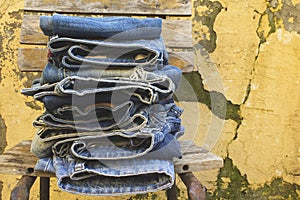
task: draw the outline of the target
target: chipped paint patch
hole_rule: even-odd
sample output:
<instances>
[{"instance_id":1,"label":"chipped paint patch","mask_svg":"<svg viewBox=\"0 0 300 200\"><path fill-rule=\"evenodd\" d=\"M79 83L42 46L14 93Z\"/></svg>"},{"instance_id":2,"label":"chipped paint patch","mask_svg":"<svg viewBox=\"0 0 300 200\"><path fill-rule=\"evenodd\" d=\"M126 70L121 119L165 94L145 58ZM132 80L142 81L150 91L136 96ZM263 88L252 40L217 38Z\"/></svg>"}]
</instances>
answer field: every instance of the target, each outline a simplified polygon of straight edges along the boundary
<instances>
[{"instance_id":1,"label":"chipped paint patch","mask_svg":"<svg viewBox=\"0 0 300 200\"><path fill-rule=\"evenodd\" d=\"M6 146L7 146L6 135L7 128L4 120L0 114L0 154L2 154L3 153Z\"/></svg>"},{"instance_id":2,"label":"chipped paint patch","mask_svg":"<svg viewBox=\"0 0 300 200\"><path fill-rule=\"evenodd\" d=\"M272 0L267 2L267 6L265 11L262 13L259 21L259 25L257 30L257 34L263 44L266 41L270 34L275 33L277 29L281 29L283 28L288 31L290 32L294 31L300 34L300 3L295 3L294 4L292 0Z\"/></svg>"},{"instance_id":3,"label":"chipped paint patch","mask_svg":"<svg viewBox=\"0 0 300 200\"><path fill-rule=\"evenodd\" d=\"M213 192L208 193L208 200L221 199L234 199L253 200L253 199L257 200L280 199L285 199L294 200L299 199L299 195L300 187L299 185L285 182L282 178L278 177L274 177L271 182L268 182L256 188L252 188L247 179L247 174L241 174L240 170L234 164L232 159L227 156L224 160L224 167L220 171L217 182L217 189Z\"/></svg>"},{"instance_id":4,"label":"chipped paint patch","mask_svg":"<svg viewBox=\"0 0 300 200\"><path fill-rule=\"evenodd\" d=\"M199 50L203 50L203 49L210 53L212 53L216 48L217 33L215 32L214 27L214 23L219 13L224 9L226 10L222 5L221 3L217 1L202 0L198 0L194 2L194 12L193 25L195 28L193 33L195 38L196 42L195 48Z\"/></svg>"},{"instance_id":5,"label":"chipped paint patch","mask_svg":"<svg viewBox=\"0 0 300 200\"><path fill-rule=\"evenodd\" d=\"M1 195L3 187L3 183L4 182L0 181L0 200L2 199L1 196L3 195Z\"/></svg>"},{"instance_id":6,"label":"chipped paint patch","mask_svg":"<svg viewBox=\"0 0 300 200\"><path fill-rule=\"evenodd\" d=\"M180 86L174 96L181 101L194 102L200 102L206 105L212 112L215 115L221 119L227 119L225 120L231 119L237 122L241 122L242 118L240 114L240 109L239 105L235 104L228 100L226 98L222 93L215 91L209 91L205 89L201 75L197 72L188 73L183 75L183 79ZM214 102L214 106L212 106L212 98ZM226 113L222 112L226 109Z\"/></svg>"}]
</instances>

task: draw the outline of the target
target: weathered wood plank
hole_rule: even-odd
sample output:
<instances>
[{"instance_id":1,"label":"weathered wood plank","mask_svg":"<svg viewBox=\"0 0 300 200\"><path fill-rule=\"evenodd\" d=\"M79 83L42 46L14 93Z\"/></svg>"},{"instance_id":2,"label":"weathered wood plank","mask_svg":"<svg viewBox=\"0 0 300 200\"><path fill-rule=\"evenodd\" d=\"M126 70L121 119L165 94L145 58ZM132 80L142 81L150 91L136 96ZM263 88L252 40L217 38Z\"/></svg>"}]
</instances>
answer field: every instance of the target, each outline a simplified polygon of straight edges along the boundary
<instances>
[{"instance_id":1,"label":"weathered wood plank","mask_svg":"<svg viewBox=\"0 0 300 200\"><path fill-rule=\"evenodd\" d=\"M180 141L181 150L183 155L182 158L174 160L174 165L176 173L181 173L198 171L221 168L223 165L223 158L219 157L205 149L199 146L195 145L193 141L190 141L186 140L184 141Z\"/></svg>"},{"instance_id":2,"label":"weathered wood plank","mask_svg":"<svg viewBox=\"0 0 300 200\"><path fill-rule=\"evenodd\" d=\"M41 16L35 15L25 15L24 14L21 28L20 41L21 44L46 44L48 41L48 37L44 35L42 31L39 26L39 17Z\"/></svg>"},{"instance_id":3,"label":"weathered wood plank","mask_svg":"<svg viewBox=\"0 0 300 200\"><path fill-rule=\"evenodd\" d=\"M48 0L25 0L24 10L29 11L40 11L55 12L78 13L89 13L102 14L106 13L113 14L132 14L155 15L192 15L191 0L171 0L167 1L163 0L150 1L146 0L128 0L124 1L116 0L104 0L100 1L96 0L67 1L63 0L58 0L54 1Z\"/></svg>"},{"instance_id":4,"label":"weathered wood plank","mask_svg":"<svg viewBox=\"0 0 300 200\"><path fill-rule=\"evenodd\" d=\"M192 24L190 20L163 20L162 31L162 37L163 35L165 45L170 48L192 48ZM46 44L48 41L48 37L44 35L42 31L39 26L39 15L24 15L21 30L20 43L25 44Z\"/></svg>"},{"instance_id":5,"label":"weathered wood plank","mask_svg":"<svg viewBox=\"0 0 300 200\"><path fill-rule=\"evenodd\" d=\"M0 158L0 173L3 174L31 174L33 171L37 158L29 156L24 156L21 154L17 155L1 155Z\"/></svg>"},{"instance_id":6,"label":"weathered wood plank","mask_svg":"<svg viewBox=\"0 0 300 200\"><path fill-rule=\"evenodd\" d=\"M20 48L18 51L18 65L21 71L42 71L47 61L47 55L48 51L47 48L33 48L35 49L27 48ZM189 72L193 71L193 52L169 52L169 63L180 68L185 72Z\"/></svg>"},{"instance_id":7,"label":"weathered wood plank","mask_svg":"<svg viewBox=\"0 0 300 200\"><path fill-rule=\"evenodd\" d=\"M174 164L175 172L178 173L193 172L207 170L213 169L217 169L223 167L223 159L217 156L212 153L208 152L209 153L199 153L187 154L183 154L183 155L181 159L176 159L174 160Z\"/></svg>"},{"instance_id":8,"label":"weathered wood plank","mask_svg":"<svg viewBox=\"0 0 300 200\"><path fill-rule=\"evenodd\" d=\"M162 36L164 40L166 47L173 48L191 48L193 47L192 40L193 42L192 33L192 22L189 20L163 20L162 29Z\"/></svg>"},{"instance_id":9,"label":"weathered wood plank","mask_svg":"<svg viewBox=\"0 0 300 200\"><path fill-rule=\"evenodd\" d=\"M25 175L23 174L32 175L50 177L54 177L54 174L46 173L33 170L35 166L37 159L34 155L30 153L30 149L31 141L23 141L12 148L8 150L2 155L0 155L0 174L4 174ZM177 173L181 173L190 172L221 168L223 165L223 159L189 141L180 141L181 147L182 147L183 155L181 159L174 159L175 171Z\"/></svg>"},{"instance_id":10,"label":"weathered wood plank","mask_svg":"<svg viewBox=\"0 0 300 200\"><path fill-rule=\"evenodd\" d=\"M36 48L32 49L26 48L19 48L18 51L18 65L21 71L42 71L47 61L47 54L48 52L47 48Z\"/></svg>"}]
</instances>

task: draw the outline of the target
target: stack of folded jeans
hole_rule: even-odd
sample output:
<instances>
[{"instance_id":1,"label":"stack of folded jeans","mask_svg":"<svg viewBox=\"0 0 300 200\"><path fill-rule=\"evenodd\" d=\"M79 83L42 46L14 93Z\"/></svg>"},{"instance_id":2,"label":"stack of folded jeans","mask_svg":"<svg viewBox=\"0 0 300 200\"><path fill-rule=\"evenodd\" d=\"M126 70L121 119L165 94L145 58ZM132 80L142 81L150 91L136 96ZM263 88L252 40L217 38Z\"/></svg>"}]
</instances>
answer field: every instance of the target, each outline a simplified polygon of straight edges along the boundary
<instances>
[{"instance_id":1,"label":"stack of folded jeans","mask_svg":"<svg viewBox=\"0 0 300 200\"><path fill-rule=\"evenodd\" d=\"M45 16L40 17L40 26L46 36L50 36L48 61L43 71L41 78L34 81L31 88L22 89L22 93L28 96L32 96L43 103L46 111L34 121L33 125L39 129L32 142L31 150L39 159L35 169L55 173L58 179L58 185L61 189L73 193L91 195L115 195L145 193L168 188L173 185L175 176L172 158L181 156L180 146L177 140L184 132L180 117L182 111L174 102L173 95L181 79L181 70L174 66L168 65L168 58L161 35L161 20L155 18L137 19L125 17L86 18L55 15L51 17Z\"/></svg>"}]
</instances>

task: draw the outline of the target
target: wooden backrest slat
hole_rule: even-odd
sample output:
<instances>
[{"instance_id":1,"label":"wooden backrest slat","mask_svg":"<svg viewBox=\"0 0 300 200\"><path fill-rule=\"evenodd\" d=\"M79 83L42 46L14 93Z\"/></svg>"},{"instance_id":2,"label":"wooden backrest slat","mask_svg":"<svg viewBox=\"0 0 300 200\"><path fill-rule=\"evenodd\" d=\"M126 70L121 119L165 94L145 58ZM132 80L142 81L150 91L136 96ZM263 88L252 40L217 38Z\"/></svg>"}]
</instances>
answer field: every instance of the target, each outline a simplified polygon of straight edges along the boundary
<instances>
[{"instance_id":1,"label":"wooden backrest slat","mask_svg":"<svg viewBox=\"0 0 300 200\"><path fill-rule=\"evenodd\" d=\"M192 24L190 20L163 20L163 25L162 34L166 47L175 48L192 48L192 36L191 34ZM21 30L21 35L20 42L23 44L46 44L48 40L48 37L44 35L39 26L39 15L24 15Z\"/></svg>"},{"instance_id":2,"label":"wooden backrest slat","mask_svg":"<svg viewBox=\"0 0 300 200\"><path fill-rule=\"evenodd\" d=\"M25 4L24 9L26 11L59 12L70 13L83 13L106 14L128 14L151 15L191 15L191 0L167 0L169 1L161 0L152 1L142 0L125 0L127 1L119 0L81 0L79 1L75 0L71 1L59 0L54 1L52 0L25 0Z\"/></svg>"},{"instance_id":3,"label":"wooden backrest slat","mask_svg":"<svg viewBox=\"0 0 300 200\"><path fill-rule=\"evenodd\" d=\"M106 16L120 15L137 17L141 16L146 17L148 16L165 18L167 19L163 19L162 34L166 48L169 54L169 63L179 67L185 72L189 72L193 71L194 57L192 39L192 24L191 20L176 20L175 17L171 19L166 16L191 16L191 0L172 0L168 1L160 0L152 1L140 0L136 1L130 0L121 1L111 0L94 0L68 1L58 0L54 2L49 0L25 0L25 4L24 9L25 13L23 19L20 38L20 43L23 44L18 53L18 64L21 71L42 71L47 61L47 52L46 45L48 41L48 37L44 35L39 26L39 15L44 14L50 15L54 13L64 13L68 15L76 15L91 16L95 15Z\"/></svg>"}]
</instances>

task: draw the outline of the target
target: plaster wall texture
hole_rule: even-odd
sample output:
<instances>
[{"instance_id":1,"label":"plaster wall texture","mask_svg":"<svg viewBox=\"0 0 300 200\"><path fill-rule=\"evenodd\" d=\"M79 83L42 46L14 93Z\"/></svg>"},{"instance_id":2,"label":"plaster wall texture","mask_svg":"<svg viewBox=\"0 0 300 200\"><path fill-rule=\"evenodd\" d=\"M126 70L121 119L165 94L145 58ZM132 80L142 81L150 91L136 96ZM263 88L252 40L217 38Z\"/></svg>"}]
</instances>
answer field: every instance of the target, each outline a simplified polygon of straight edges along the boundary
<instances>
[{"instance_id":1,"label":"plaster wall texture","mask_svg":"<svg viewBox=\"0 0 300 200\"><path fill-rule=\"evenodd\" d=\"M193 14L190 18L193 22L193 31L194 45L196 52L196 66L199 71L185 76L184 81L192 89L185 91L181 89L178 94L179 103L185 110L182 119L187 131L183 139L192 139L198 144L206 147L216 154L224 158L225 165L222 169L195 173L200 181L207 186L209 199L275 199L299 199L300 191L300 147L299 143L300 117L300 0L245 0L233 1L193 0ZM32 125L32 121L44 111L42 105L35 101L20 94L20 89L30 86L32 80L41 74L20 72L17 65L17 51L20 46L19 41L20 30L23 13L22 9L24 4L24 0L0 0L0 149L0 153L25 139L32 139L36 131ZM0 199L9 199L10 192L20 177L9 175L0 175ZM51 199L96 199L92 197L77 196L60 191L56 186L56 180L51 178ZM97 199L164 199L164 191L143 195L119 197L105 197ZM187 195L182 182L177 180L180 199L187 199ZM38 199L38 181L33 186L30 199Z\"/></svg>"}]
</instances>

